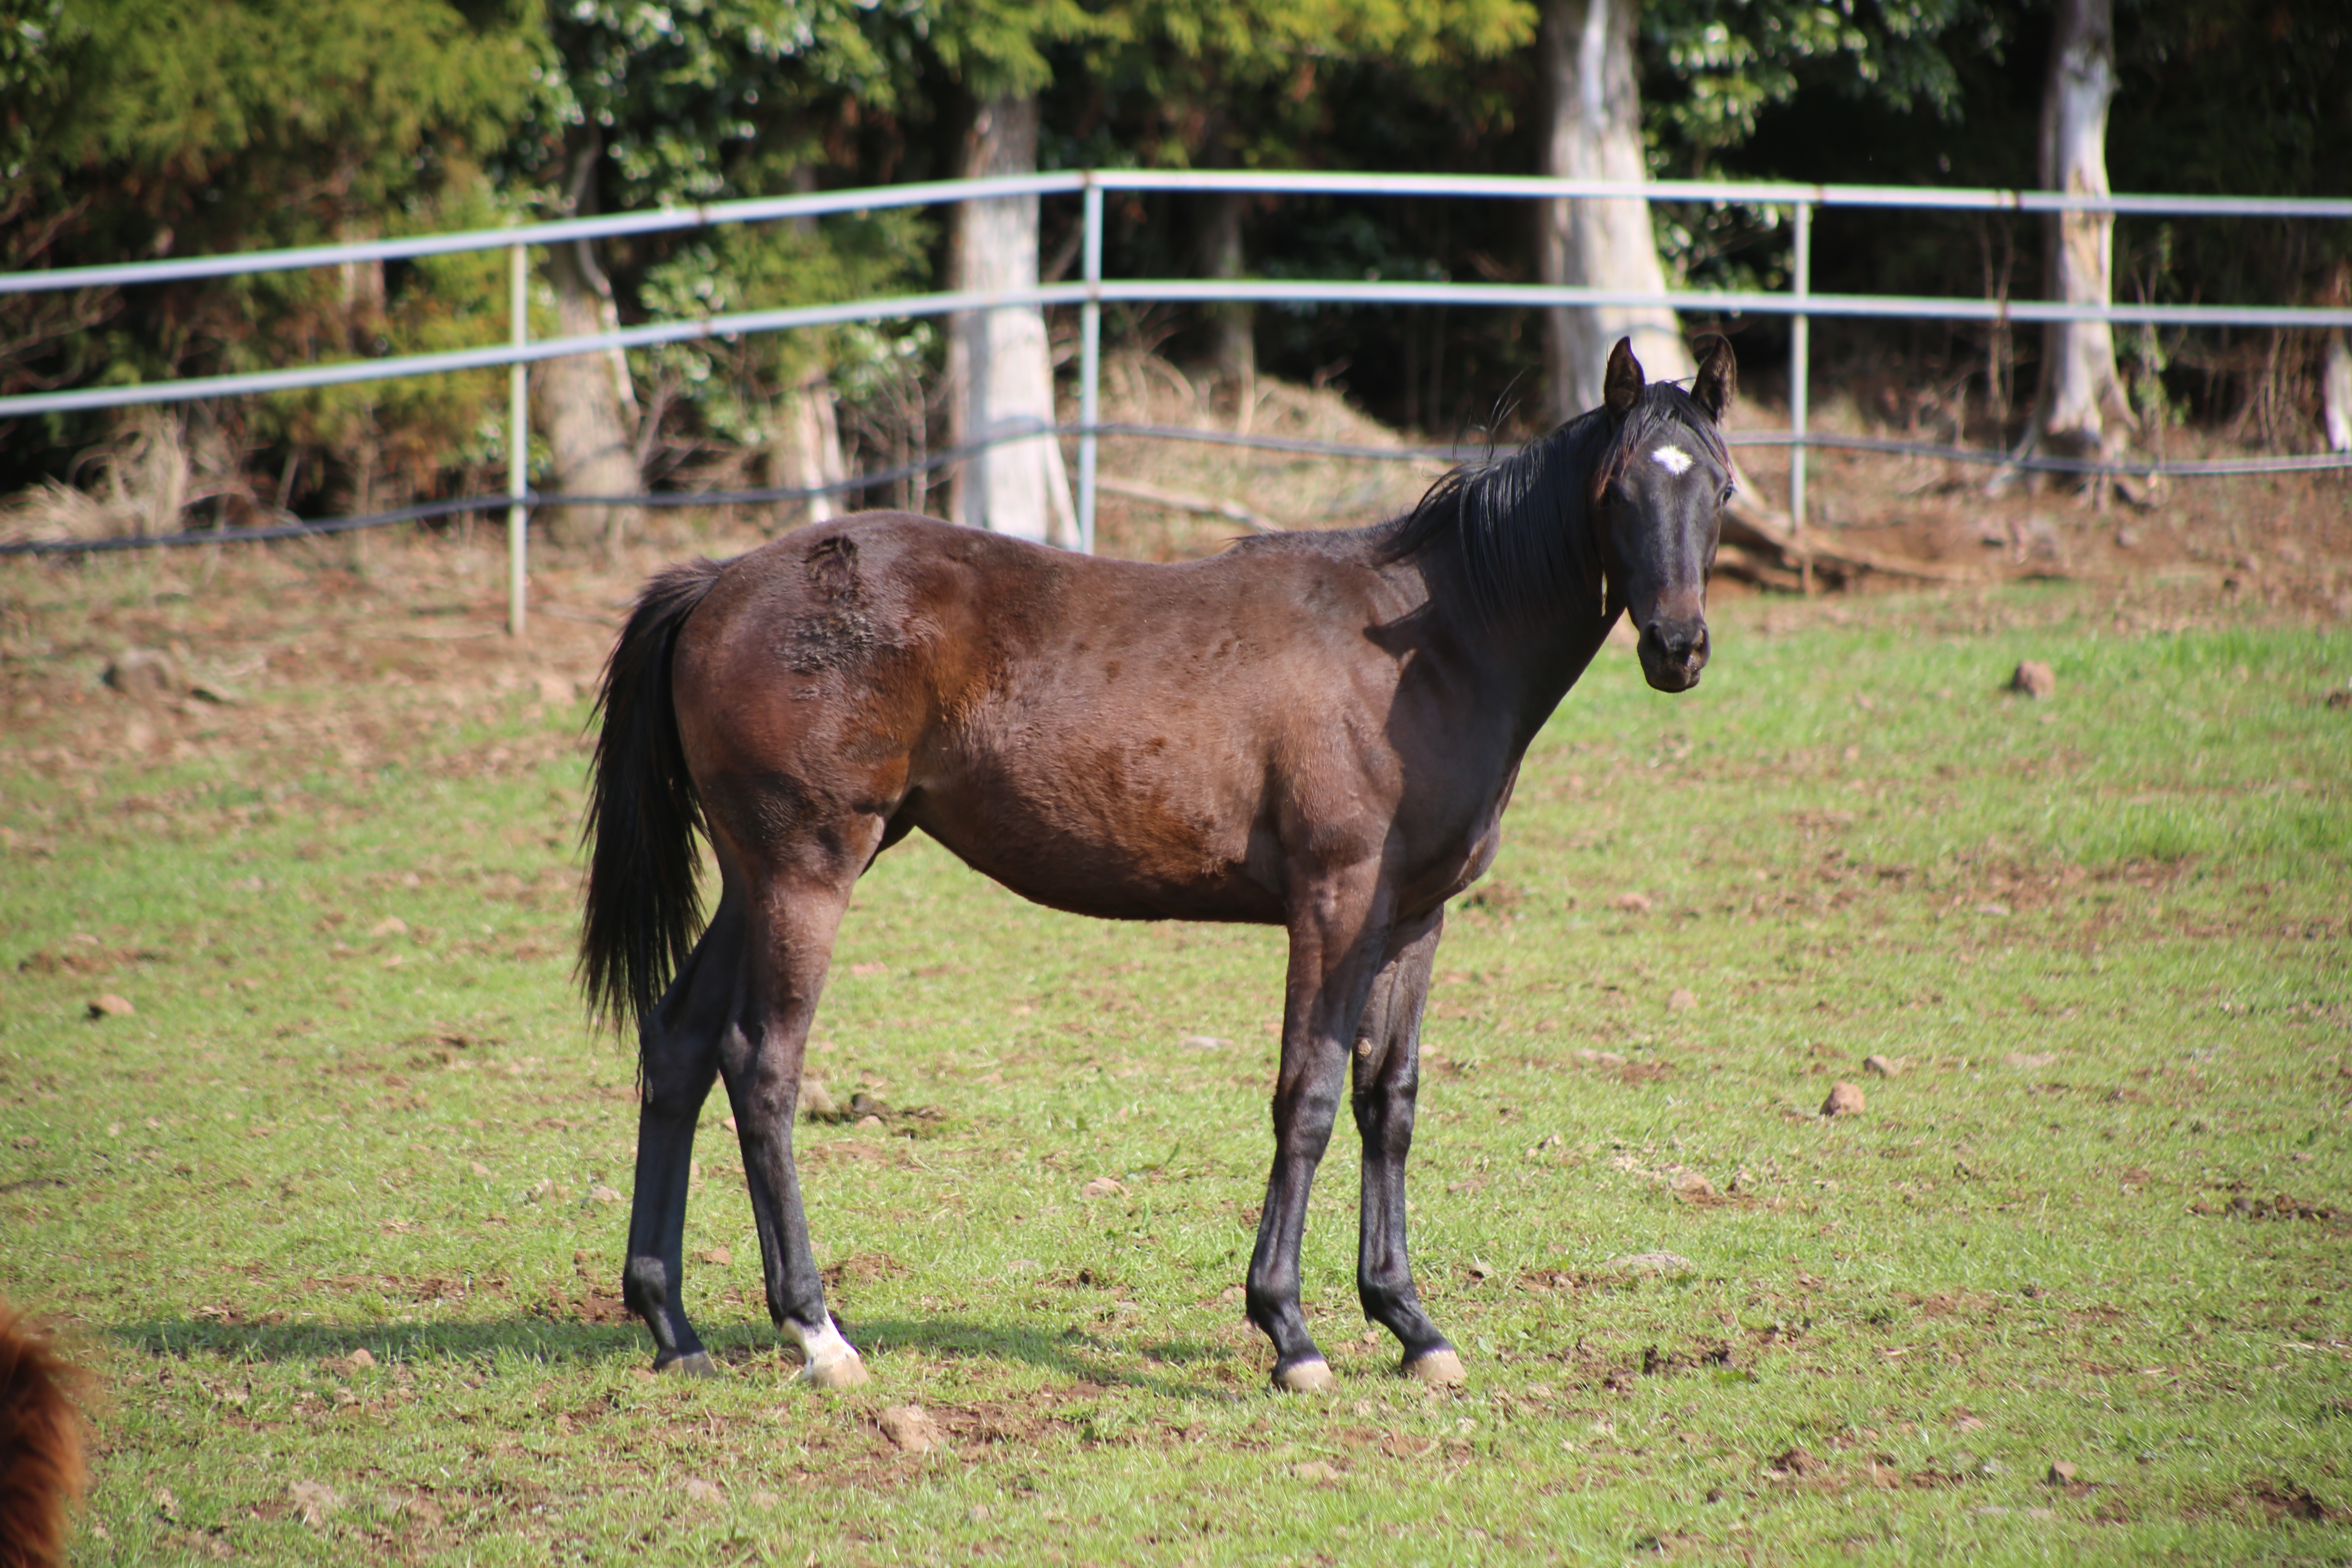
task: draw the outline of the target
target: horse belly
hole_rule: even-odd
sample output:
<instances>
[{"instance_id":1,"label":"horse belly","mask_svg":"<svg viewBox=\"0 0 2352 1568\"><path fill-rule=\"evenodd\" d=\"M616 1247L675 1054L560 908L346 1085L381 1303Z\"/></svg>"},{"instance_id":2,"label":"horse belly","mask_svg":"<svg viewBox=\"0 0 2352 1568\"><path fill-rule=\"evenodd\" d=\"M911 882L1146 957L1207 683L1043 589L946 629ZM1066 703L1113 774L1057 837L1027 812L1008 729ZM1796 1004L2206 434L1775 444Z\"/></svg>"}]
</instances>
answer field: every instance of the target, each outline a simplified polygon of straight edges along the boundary
<instances>
[{"instance_id":1,"label":"horse belly","mask_svg":"<svg viewBox=\"0 0 2352 1568\"><path fill-rule=\"evenodd\" d=\"M971 757L965 766L928 773L915 805L914 823L976 869L1034 901L1072 912L1113 919L1176 919L1278 922L1285 917L1278 892L1279 854L1269 835L1252 824L1250 808L1210 779L1188 775L1188 788L1064 748L1032 748L1016 756Z\"/></svg>"}]
</instances>

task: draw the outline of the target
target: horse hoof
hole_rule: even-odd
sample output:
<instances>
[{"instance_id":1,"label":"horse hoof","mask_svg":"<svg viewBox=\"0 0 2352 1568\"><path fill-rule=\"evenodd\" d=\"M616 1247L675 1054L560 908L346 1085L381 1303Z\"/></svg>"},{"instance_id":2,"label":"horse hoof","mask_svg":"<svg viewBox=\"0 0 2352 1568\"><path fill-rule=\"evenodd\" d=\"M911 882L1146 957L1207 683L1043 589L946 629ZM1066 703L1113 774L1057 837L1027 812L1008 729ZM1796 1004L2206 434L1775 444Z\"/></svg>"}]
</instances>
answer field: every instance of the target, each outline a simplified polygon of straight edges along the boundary
<instances>
[{"instance_id":1,"label":"horse hoof","mask_svg":"<svg viewBox=\"0 0 2352 1568\"><path fill-rule=\"evenodd\" d=\"M1433 1387L1454 1387L1466 1383L1466 1373L1457 1352L1450 1347L1442 1347L1404 1361L1400 1370L1403 1375Z\"/></svg>"},{"instance_id":2,"label":"horse hoof","mask_svg":"<svg viewBox=\"0 0 2352 1568\"><path fill-rule=\"evenodd\" d=\"M720 1370L706 1352L698 1352L665 1360L657 1360L654 1370L661 1374L689 1377L718 1377Z\"/></svg>"},{"instance_id":3,"label":"horse hoof","mask_svg":"<svg viewBox=\"0 0 2352 1568\"><path fill-rule=\"evenodd\" d=\"M1331 1391L1336 1385L1336 1380L1327 1362L1318 1358L1299 1362L1276 1372L1274 1379L1276 1384L1286 1391L1297 1393L1322 1393Z\"/></svg>"},{"instance_id":4,"label":"horse hoof","mask_svg":"<svg viewBox=\"0 0 2352 1568\"><path fill-rule=\"evenodd\" d=\"M870 1380L870 1374L862 1359L855 1353L821 1363L810 1363L799 1373L799 1381L819 1389L840 1390L863 1385Z\"/></svg>"}]
</instances>

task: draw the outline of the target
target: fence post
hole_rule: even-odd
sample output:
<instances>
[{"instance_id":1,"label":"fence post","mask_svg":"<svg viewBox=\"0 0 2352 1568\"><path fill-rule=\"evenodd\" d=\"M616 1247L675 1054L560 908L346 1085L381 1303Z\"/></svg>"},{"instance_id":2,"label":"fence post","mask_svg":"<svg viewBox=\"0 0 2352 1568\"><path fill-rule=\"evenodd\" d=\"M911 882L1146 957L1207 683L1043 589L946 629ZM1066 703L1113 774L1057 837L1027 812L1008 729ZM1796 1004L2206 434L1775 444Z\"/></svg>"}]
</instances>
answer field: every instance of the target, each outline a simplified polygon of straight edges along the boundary
<instances>
[{"instance_id":1,"label":"fence post","mask_svg":"<svg viewBox=\"0 0 2352 1568\"><path fill-rule=\"evenodd\" d=\"M528 457L527 366L519 359L509 366L509 454L508 533L509 555L509 599L507 629L509 636L520 639L525 632L527 562L527 506ZM520 350L528 344L528 271L526 245L517 241L509 249L509 283L512 345Z\"/></svg>"},{"instance_id":2,"label":"fence post","mask_svg":"<svg viewBox=\"0 0 2352 1568\"><path fill-rule=\"evenodd\" d=\"M1806 489L1809 357L1809 316L1801 310L1791 317L1790 408L1792 437L1789 486L1791 538L1799 550L1801 590L1808 596L1814 591L1810 550L1805 542ZM1794 207L1792 297L1801 305L1810 295L1810 253L1811 204L1801 200Z\"/></svg>"},{"instance_id":3,"label":"fence post","mask_svg":"<svg viewBox=\"0 0 2352 1568\"><path fill-rule=\"evenodd\" d=\"M1078 448L1079 480L1077 503L1080 552L1091 555L1095 551L1097 443L1095 428L1099 414L1100 309L1099 286L1101 282L1103 191L1089 169L1084 192L1083 274L1089 290L1081 309L1082 323L1080 431Z\"/></svg>"}]
</instances>

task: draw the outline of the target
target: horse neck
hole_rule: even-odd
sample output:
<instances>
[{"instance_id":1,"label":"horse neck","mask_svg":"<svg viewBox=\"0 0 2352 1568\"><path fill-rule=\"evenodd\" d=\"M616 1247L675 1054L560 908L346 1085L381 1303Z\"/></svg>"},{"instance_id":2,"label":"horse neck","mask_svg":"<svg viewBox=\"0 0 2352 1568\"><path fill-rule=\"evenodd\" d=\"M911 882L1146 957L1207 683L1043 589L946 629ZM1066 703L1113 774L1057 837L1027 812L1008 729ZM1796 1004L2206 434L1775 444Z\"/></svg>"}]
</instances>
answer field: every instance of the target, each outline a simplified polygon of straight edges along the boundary
<instances>
[{"instance_id":1,"label":"horse neck","mask_svg":"<svg viewBox=\"0 0 2352 1568\"><path fill-rule=\"evenodd\" d=\"M1445 637L1478 671L1476 679L1511 724L1511 759L1516 763L1606 642L1622 609L1611 599L1603 608L1602 585L1597 582L1580 586L1561 602L1500 614L1482 613L1461 584L1461 563L1450 559L1438 570L1425 574L1432 605L1446 627Z\"/></svg>"}]
</instances>

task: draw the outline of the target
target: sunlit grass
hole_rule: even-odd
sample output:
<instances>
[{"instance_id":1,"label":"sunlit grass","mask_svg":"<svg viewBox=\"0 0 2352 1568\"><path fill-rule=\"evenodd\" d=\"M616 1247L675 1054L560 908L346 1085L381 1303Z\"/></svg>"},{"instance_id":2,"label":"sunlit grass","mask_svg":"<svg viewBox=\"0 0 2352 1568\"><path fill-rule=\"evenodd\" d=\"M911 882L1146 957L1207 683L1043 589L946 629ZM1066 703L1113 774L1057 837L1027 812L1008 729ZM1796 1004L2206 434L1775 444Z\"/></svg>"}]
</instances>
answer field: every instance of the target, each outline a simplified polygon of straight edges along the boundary
<instances>
[{"instance_id":1,"label":"sunlit grass","mask_svg":"<svg viewBox=\"0 0 2352 1568\"><path fill-rule=\"evenodd\" d=\"M100 1479L81 1560L646 1560L1501 1561L1640 1555L2208 1561L2324 1552L2349 1512L2352 1097L2352 717L2316 697L2352 672L2343 634L2252 627L2120 633L2061 592L1864 604L1845 622L1753 601L1726 609L1706 683L1679 700L1648 692L1623 649L1608 652L1529 756L1495 872L1451 922L1431 1007L1412 1218L1423 1292L1473 1367L1459 1396L1402 1384L1353 1303L1353 1135L1336 1139L1306 1245L1309 1319L1342 1380L1334 1400L1276 1398L1235 1297L1264 1177L1283 952L1265 930L1093 924L1033 909L915 842L870 874L844 930L812 1060L839 1100L861 1089L888 1108L884 1129L804 1126L800 1139L817 1247L877 1383L852 1397L803 1393L766 1323L738 1159L709 1108L688 1232L688 1302L733 1374L710 1385L649 1381L644 1332L614 1313L634 1131L633 1063L583 1026L569 982L580 714L522 702L426 732L395 766L236 756L82 773L79 789L0 756L0 824L14 830L0 917L0 1292L65 1319L104 1378ZM911 1401L940 1427L938 1451L898 1454L876 1414ZM2035 703L2000 689L2021 658L2053 663L2059 695ZM1691 1268L1643 1276L1609 1260L1660 1249ZM1837 1081L1866 1094L1859 1117L1817 1114ZM88 1019L100 992L131 999L134 1016Z\"/></svg>"}]
</instances>

